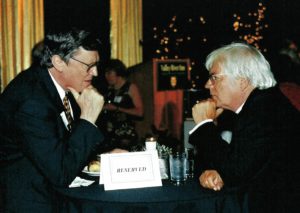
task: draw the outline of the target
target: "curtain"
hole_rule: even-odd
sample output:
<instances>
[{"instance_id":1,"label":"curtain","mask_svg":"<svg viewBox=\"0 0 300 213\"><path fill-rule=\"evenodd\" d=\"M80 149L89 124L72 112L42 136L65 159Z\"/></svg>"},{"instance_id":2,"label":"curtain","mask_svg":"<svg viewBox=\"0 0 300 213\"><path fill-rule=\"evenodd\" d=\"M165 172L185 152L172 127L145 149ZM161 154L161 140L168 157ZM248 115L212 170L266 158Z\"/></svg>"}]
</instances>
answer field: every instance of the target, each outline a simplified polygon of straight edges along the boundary
<instances>
[{"instance_id":1,"label":"curtain","mask_svg":"<svg viewBox=\"0 0 300 213\"><path fill-rule=\"evenodd\" d=\"M1 92L7 84L21 71L29 67L31 63L31 51L35 44L42 40L44 37L44 4L43 0L0 0L0 68Z\"/></svg>"},{"instance_id":2,"label":"curtain","mask_svg":"<svg viewBox=\"0 0 300 213\"><path fill-rule=\"evenodd\" d=\"M110 36L111 46L111 57L121 59L127 67L135 65L142 62L142 48L140 42L142 39L142 0L125 0L127 1L119 0L110 0L110 12L111 32Z\"/></svg>"}]
</instances>

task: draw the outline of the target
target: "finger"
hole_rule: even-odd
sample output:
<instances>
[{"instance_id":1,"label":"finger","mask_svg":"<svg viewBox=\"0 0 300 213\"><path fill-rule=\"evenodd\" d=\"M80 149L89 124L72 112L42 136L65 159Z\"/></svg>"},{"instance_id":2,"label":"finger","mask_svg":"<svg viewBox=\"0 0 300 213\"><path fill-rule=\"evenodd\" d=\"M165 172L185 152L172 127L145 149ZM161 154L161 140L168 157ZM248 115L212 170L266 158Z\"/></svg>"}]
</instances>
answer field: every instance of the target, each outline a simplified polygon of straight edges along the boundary
<instances>
[{"instance_id":1,"label":"finger","mask_svg":"<svg viewBox=\"0 0 300 213\"><path fill-rule=\"evenodd\" d=\"M208 99L199 99L201 100L196 100L195 106L196 105L200 103L206 102Z\"/></svg>"},{"instance_id":2,"label":"finger","mask_svg":"<svg viewBox=\"0 0 300 213\"><path fill-rule=\"evenodd\" d=\"M89 86L85 88L89 89L93 89L95 88L91 85L90 84Z\"/></svg>"},{"instance_id":3,"label":"finger","mask_svg":"<svg viewBox=\"0 0 300 213\"><path fill-rule=\"evenodd\" d=\"M210 98L209 97L206 101L210 103L213 107L216 107L216 101L214 99Z\"/></svg>"},{"instance_id":4,"label":"finger","mask_svg":"<svg viewBox=\"0 0 300 213\"><path fill-rule=\"evenodd\" d=\"M216 118L223 113L224 109L222 108L217 108L216 113Z\"/></svg>"},{"instance_id":5,"label":"finger","mask_svg":"<svg viewBox=\"0 0 300 213\"><path fill-rule=\"evenodd\" d=\"M215 187L214 180L213 182L213 178L208 178L207 180L207 184L209 188L211 188Z\"/></svg>"},{"instance_id":6,"label":"finger","mask_svg":"<svg viewBox=\"0 0 300 213\"><path fill-rule=\"evenodd\" d=\"M220 190L223 186L224 185L222 180L221 177L217 177L214 181L215 186L215 190Z\"/></svg>"},{"instance_id":7,"label":"finger","mask_svg":"<svg viewBox=\"0 0 300 213\"><path fill-rule=\"evenodd\" d=\"M207 98L209 99L205 99L210 102L214 102L215 103L214 99L210 98Z\"/></svg>"},{"instance_id":8,"label":"finger","mask_svg":"<svg viewBox=\"0 0 300 213\"><path fill-rule=\"evenodd\" d=\"M217 177L215 177L213 181L213 190L218 191L216 190L220 190L219 183L219 181Z\"/></svg>"},{"instance_id":9,"label":"finger","mask_svg":"<svg viewBox=\"0 0 300 213\"><path fill-rule=\"evenodd\" d=\"M80 95L79 94L76 90L70 87L68 87L68 88L72 94L76 101L78 99Z\"/></svg>"},{"instance_id":10,"label":"finger","mask_svg":"<svg viewBox=\"0 0 300 213\"><path fill-rule=\"evenodd\" d=\"M219 183L219 180L216 176L213 180L213 184L216 185Z\"/></svg>"},{"instance_id":11,"label":"finger","mask_svg":"<svg viewBox=\"0 0 300 213\"><path fill-rule=\"evenodd\" d=\"M221 189L223 186L222 182L219 182L219 183L215 185L213 189L216 191L222 190Z\"/></svg>"}]
</instances>

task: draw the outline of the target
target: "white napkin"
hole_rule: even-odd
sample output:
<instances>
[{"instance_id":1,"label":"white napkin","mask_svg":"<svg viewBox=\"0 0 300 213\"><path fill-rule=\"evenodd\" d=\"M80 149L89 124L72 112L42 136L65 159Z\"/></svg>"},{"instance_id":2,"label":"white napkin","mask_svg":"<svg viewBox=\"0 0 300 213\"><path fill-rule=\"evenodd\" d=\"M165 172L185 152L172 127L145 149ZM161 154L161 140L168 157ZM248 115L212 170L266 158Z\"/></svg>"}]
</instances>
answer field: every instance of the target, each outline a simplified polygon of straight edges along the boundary
<instances>
[{"instance_id":1,"label":"white napkin","mask_svg":"<svg viewBox=\"0 0 300 213\"><path fill-rule=\"evenodd\" d=\"M72 182L69 186L69 188L84 186L88 186L95 182L96 181L88 180L84 179L77 176Z\"/></svg>"},{"instance_id":2,"label":"white napkin","mask_svg":"<svg viewBox=\"0 0 300 213\"><path fill-rule=\"evenodd\" d=\"M224 140L229 144L230 144L232 137L232 132L230 131L222 131L221 134L222 139Z\"/></svg>"},{"instance_id":3,"label":"white napkin","mask_svg":"<svg viewBox=\"0 0 300 213\"><path fill-rule=\"evenodd\" d=\"M68 121L66 117L65 112L64 111L60 113L60 115L66 128L68 129L67 125L68 127Z\"/></svg>"}]
</instances>

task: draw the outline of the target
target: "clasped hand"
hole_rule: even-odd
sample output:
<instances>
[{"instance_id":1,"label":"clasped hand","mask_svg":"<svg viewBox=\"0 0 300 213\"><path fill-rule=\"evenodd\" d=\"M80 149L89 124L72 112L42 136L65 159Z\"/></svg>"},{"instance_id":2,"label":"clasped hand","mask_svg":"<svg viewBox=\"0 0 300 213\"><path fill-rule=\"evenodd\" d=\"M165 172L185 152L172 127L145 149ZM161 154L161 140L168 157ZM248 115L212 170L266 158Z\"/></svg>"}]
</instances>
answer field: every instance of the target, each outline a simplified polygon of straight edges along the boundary
<instances>
[{"instance_id":1,"label":"clasped hand","mask_svg":"<svg viewBox=\"0 0 300 213\"><path fill-rule=\"evenodd\" d=\"M215 170L206 170L200 175L199 179L201 186L203 186L205 188L212 189L216 191L222 190L221 189L224 185L223 181L221 177L217 171Z\"/></svg>"},{"instance_id":2,"label":"clasped hand","mask_svg":"<svg viewBox=\"0 0 300 213\"><path fill-rule=\"evenodd\" d=\"M74 88L69 88L81 110L81 113L80 118L88 121L94 124L98 117L102 109L104 104L104 100L103 96L99 94L97 90L94 87L90 86L86 88L79 94Z\"/></svg>"}]
</instances>

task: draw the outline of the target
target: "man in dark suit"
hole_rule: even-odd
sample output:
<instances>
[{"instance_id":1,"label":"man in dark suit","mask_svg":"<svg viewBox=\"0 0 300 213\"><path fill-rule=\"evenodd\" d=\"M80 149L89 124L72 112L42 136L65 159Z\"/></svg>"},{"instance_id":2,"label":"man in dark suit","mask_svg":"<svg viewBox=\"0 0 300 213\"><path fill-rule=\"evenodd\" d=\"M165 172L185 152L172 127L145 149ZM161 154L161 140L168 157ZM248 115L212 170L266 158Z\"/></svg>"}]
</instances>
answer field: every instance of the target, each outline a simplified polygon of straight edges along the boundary
<instances>
[{"instance_id":1,"label":"man in dark suit","mask_svg":"<svg viewBox=\"0 0 300 213\"><path fill-rule=\"evenodd\" d=\"M299 209L295 204L299 198L299 155L295 145L300 142L299 133L300 125L299 112L291 105L286 97L275 86L276 82L271 72L269 64L261 53L252 46L240 43L233 43L213 51L206 59L206 68L210 71L209 79L206 84L206 88L210 90L211 98L195 105L192 110L193 117L197 125L191 130L189 140L197 149L199 179L201 186L217 191L227 187L234 187L239 189L240 201L248 202L249 212L295 212ZM223 109L227 109L236 113L232 130L232 138L230 144L223 140L218 131L215 120L221 114ZM240 204L245 206L245 202Z\"/></svg>"},{"instance_id":2,"label":"man in dark suit","mask_svg":"<svg viewBox=\"0 0 300 213\"><path fill-rule=\"evenodd\" d=\"M100 59L98 54L99 42L88 32L77 30L72 30L68 32L53 33L46 36L44 43L44 50L41 62L42 67L34 67L20 73L6 88L0 97L0 186L5 212L57 212L57 208L60 208L59 201L54 189L56 187L67 187L86 164L91 154L101 142L103 137L101 133L94 124L102 108L104 102L103 97L91 86L92 78L98 74L97 65ZM68 107L64 108L63 101L67 91L70 100L65 99Z\"/></svg>"}]
</instances>

